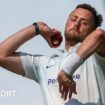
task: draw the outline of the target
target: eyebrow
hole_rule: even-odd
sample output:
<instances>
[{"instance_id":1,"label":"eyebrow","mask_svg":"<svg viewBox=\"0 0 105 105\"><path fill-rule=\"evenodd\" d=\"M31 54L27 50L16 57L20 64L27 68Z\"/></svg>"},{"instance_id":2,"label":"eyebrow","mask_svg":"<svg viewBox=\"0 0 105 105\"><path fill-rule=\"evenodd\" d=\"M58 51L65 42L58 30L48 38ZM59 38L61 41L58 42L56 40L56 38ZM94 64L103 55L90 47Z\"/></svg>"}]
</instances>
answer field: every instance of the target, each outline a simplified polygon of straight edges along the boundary
<instances>
[{"instance_id":1,"label":"eyebrow","mask_svg":"<svg viewBox=\"0 0 105 105\"><path fill-rule=\"evenodd\" d=\"M78 18L78 16L71 14L70 17L73 17ZM88 22L88 20L84 18L82 18L80 19Z\"/></svg>"}]
</instances>

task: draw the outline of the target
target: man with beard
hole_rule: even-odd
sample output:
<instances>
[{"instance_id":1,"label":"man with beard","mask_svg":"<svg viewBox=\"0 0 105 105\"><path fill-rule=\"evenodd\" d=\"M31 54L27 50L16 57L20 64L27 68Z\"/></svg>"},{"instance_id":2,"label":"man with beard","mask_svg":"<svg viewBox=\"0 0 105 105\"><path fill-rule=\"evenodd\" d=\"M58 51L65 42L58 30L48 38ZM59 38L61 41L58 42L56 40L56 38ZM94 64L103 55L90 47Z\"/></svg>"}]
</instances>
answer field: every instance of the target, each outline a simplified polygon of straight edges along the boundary
<instances>
[{"instance_id":1,"label":"man with beard","mask_svg":"<svg viewBox=\"0 0 105 105\"><path fill-rule=\"evenodd\" d=\"M33 55L25 53L20 52L16 52L17 48L18 48L24 43L35 36L40 34L48 43L51 47L56 47L52 44L51 37L56 34L61 34L60 31L56 30L57 29L52 29L46 24L42 22L38 22L33 24L18 32L11 36L0 44L0 66L18 74L22 75L26 77L31 78L40 83L41 88L45 104L46 105L100 105L105 104L104 86L104 78L105 78L104 74L105 62L104 58L105 54L105 47L104 49L105 41L105 31L100 29L96 29L97 27L101 25L102 20L102 16L99 14L97 14L96 10L91 6L87 4L79 4L69 16L65 27L65 48L63 52L62 50L62 54L56 54L56 56L52 56L48 57L41 55Z\"/></svg>"}]
</instances>

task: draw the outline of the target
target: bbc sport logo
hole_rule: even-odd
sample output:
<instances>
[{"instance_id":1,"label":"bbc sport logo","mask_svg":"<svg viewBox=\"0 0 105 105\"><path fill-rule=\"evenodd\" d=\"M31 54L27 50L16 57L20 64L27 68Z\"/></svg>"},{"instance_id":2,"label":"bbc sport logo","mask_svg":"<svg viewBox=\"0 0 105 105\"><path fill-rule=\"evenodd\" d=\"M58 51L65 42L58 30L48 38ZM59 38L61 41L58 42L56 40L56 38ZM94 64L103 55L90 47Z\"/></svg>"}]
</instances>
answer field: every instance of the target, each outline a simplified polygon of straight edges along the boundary
<instances>
[{"instance_id":1,"label":"bbc sport logo","mask_svg":"<svg viewBox=\"0 0 105 105\"><path fill-rule=\"evenodd\" d=\"M48 79L48 85L54 84L58 81L56 77L56 79L51 78L53 79L49 78L51 79ZM75 80L79 80L80 78L80 74L75 74L71 77Z\"/></svg>"},{"instance_id":2,"label":"bbc sport logo","mask_svg":"<svg viewBox=\"0 0 105 105\"><path fill-rule=\"evenodd\" d=\"M16 95L16 91L15 90L9 91L11 90L4 90L0 91L0 96L3 97L12 97Z\"/></svg>"}]
</instances>

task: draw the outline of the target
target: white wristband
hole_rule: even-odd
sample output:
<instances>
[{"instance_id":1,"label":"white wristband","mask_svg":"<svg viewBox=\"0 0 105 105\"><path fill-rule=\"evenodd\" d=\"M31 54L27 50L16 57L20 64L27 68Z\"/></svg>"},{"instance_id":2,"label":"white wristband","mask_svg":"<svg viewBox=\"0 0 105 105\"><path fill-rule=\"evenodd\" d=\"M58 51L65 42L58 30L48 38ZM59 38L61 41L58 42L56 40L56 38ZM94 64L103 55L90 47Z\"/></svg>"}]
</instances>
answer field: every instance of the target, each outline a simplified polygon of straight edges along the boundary
<instances>
[{"instance_id":1,"label":"white wristband","mask_svg":"<svg viewBox=\"0 0 105 105\"><path fill-rule=\"evenodd\" d=\"M71 54L66 57L63 61L61 65L61 69L63 69L68 75L72 76L73 74L76 70L84 61L84 60L79 57L76 52L75 52Z\"/></svg>"}]
</instances>

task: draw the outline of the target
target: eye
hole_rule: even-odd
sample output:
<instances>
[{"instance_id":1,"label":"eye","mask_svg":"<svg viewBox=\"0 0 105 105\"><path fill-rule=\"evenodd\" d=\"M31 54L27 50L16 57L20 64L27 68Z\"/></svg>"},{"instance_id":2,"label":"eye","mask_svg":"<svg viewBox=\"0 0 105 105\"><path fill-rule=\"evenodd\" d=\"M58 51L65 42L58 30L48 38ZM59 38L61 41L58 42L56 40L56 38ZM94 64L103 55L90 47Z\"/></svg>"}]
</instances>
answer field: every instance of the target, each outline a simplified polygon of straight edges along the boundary
<instances>
[{"instance_id":1,"label":"eye","mask_svg":"<svg viewBox=\"0 0 105 105\"><path fill-rule=\"evenodd\" d=\"M82 19L81 24L86 25L88 25L87 21L83 20Z\"/></svg>"},{"instance_id":2,"label":"eye","mask_svg":"<svg viewBox=\"0 0 105 105\"><path fill-rule=\"evenodd\" d=\"M70 18L71 21L76 21L76 17L72 16Z\"/></svg>"}]
</instances>

